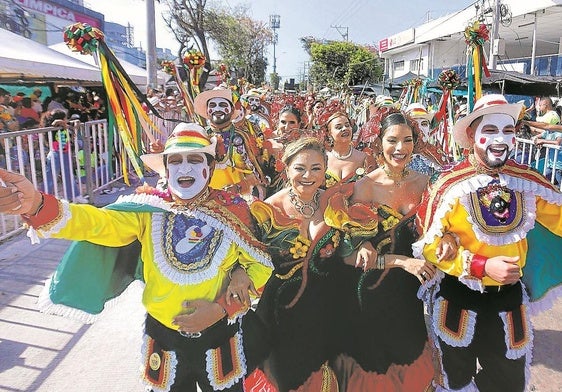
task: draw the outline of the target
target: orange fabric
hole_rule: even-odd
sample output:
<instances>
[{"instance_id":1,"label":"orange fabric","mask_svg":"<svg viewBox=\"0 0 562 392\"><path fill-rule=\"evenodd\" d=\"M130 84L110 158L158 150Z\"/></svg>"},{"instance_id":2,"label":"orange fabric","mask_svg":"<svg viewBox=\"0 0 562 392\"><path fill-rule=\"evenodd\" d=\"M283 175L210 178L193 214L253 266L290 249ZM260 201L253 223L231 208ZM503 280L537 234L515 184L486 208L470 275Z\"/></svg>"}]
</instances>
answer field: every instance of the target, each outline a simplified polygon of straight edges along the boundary
<instances>
[{"instance_id":1,"label":"orange fabric","mask_svg":"<svg viewBox=\"0 0 562 392\"><path fill-rule=\"evenodd\" d=\"M391 365L385 374L380 374L364 371L359 365L355 363L347 385L347 390L352 391L403 392L409 392L424 391L431 382L434 375L434 370L431 351L427 342L424 350L421 356L414 361L411 365Z\"/></svg>"},{"instance_id":2,"label":"orange fabric","mask_svg":"<svg viewBox=\"0 0 562 392\"><path fill-rule=\"evenodd\" d=\"M259 369L256 369L244 379L244 390L247 392L278 392L278 390L273 384L267 377L264 372Z\"/></svg>"}]
</instances>

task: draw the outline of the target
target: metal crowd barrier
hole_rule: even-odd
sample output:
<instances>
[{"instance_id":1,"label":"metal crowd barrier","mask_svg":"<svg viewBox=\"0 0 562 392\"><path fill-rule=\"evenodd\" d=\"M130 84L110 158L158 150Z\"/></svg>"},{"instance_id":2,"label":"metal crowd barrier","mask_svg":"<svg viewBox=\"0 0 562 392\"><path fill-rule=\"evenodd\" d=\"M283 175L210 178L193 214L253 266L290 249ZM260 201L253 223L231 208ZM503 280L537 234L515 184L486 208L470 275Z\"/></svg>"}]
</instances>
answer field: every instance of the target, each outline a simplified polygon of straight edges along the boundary
<instances>
[{"instance_id":1,"label":"metal crowd barrier","mask_svg":"<svg viewBox=\"0 0 562 392\"><path fill-rule=\"evenodd\" d=\"M562 189L562 146L552 145L544 145L537 147L530 139L516 138L516 146L512 154L512 158L521 164L525 164L542 174L552 183L556 185L558 189Z\"/></svg>"},{"instance_id":2,"label":"metal crowd barrier","mask_svg":"<svg viewBox=\"0 0 562 392\"><path fill-rule=\"evenodd\" d=\"M60 133L59 128L52 127L0 133L0 167L23 174L39 189L71 201L92 201L94 193L121 179L123 175L123 165L131 165L127 158L123 162L120 152L125 150L117 132L113 139L113 153L109 157L109 138L106 119L84 123L73 123L69 130L70 148L61 148L62 152L53 152L51 147L55 141L61 146L66 145L65 135ZM21 218L17 216L0 215L0 241L20 232L23 228Z\"/></svg>"}]
</instances>

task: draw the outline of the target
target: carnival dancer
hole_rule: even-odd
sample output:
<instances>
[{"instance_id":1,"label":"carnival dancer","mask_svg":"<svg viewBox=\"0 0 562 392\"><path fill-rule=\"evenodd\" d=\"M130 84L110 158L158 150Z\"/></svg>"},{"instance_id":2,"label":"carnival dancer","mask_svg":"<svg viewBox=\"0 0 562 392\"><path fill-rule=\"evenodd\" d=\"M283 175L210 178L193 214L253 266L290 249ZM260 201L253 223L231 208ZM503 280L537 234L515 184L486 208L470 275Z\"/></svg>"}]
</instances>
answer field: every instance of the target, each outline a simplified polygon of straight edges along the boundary
<instances>
[{"instance_id":1,"label":"carnival dancer","mask_svg":"<svg viewBox=\"0 0 562 392\"><path fill-rule=\"evenodd\" d=\"M195 97L194 106L196 113L209 120L208 134L218 137L222 151L218 152L216 166L209 186L215 189L223 189L249 196L255 186L258 191L258 196L262 198L265 193L264 188L266 181L260 162L261 152L260 141L251 137L248 129L237 128L233 123L238 114L235 110L231 90L226 88L217 88L202 92Z\"/></svg>"},{"instance_id":2,"label":"carnival dancer","mask_svg":"<svg viewBox=\"0 0 562 392\"><path fill-rule=\"evenodd\" d=\"M239 196L218 190L212 190L208 185L213 171L216 140L209 138L205 130L197 124L180 123L167 141L163 153L142 155L142 160L151 168L167 178L169 192L164 193L151 188L144 189L139 194L121 197L116 203L103 209L87 205L75 205L36 190L30 181L18 174L0 170L0 177L7 185L0 188L0 213L20 214L31 227L29 234L35 241L40 237L63 238L82 241L87 246L98 244L108 247L105 256L113 255L112 250L138 241L142 244L140 265L125 266L120 259L116 261L83 252L83 257L74 260L73 268L60 268L49 286L52 311L57 311L57 307L72 306L89 312L96 300L103 310L103 301L118 295L108 291L126 278L116 275L121 272L134 273L136 268L141 268L144 282L143 303L147 312L142 353L144 382L154 391L197 391L197 386L203 391L243 391L243 377L258 360L245 332L250 311L233 299L245 294L227 286L230 272L235 265L242 265L255 287L261 288L269 277L272 264L265 248L252 234L253 225L247 204ZM94 290L101 288L100 298L90 298L89 286Z\"/></svg>"},{"instance_id":3,"label":"carnival dancer","mask_svg":"<svg viewBox=\"0 0 562 392\"><path fill-rule=\"evenodd\" d=\"M336 251L341 239L340 231L330 227L325 223L324 214L329 202L328 192L321 189L324 179L326 159L323 143L312 137L305 137L288 144L282 159L287 171L288 186L281 190L264 201L255 201L249 206L261 230L260 240L266 244L272 256L275 269L263 292L256 311L272 333L272 351L263 369L281 392L292 391L312 392L317 391L338 391L337 382L328 361L334 357L337 344L334 333L337 325L348 321L341 318L339 313L337 276L331 273L335 265L342 262Z\"/></svg>"},{"instance_id":4,"label":"carnival dancer","mask_svg":"<svg viewBox=\"0 0 562 392\"><path fill-rule=\"evenodd\" d=\"M436 143L435 138L431 134L431 124L435 113L430 112L420 103L413 103L408 106L404 112L417 123L420 131L420 146L423 142L425 154L418 153L413 156L409 166L412 170L415 170L430 176L439 170L446 162L446 155Z\"/></svg>"},{"instance_id":5,"label":"carnival dancer","mask_svg":"<svg viewBox=\"0 0 562 392\"><path fill-rule=\"evenodd\" d=\"M265 106L262 99L263 93L256 89L250 89L249 91L241 96L241 101L247 103L246 106L247 110L246 117L247 121L250 122L251 126L255 128L254 133L264 132L265 129L270 128L270 121L269 110Z\"/></svg>"},{"instance_id":6,"label":"carnival dancer","mask_svg":"<svg viewBox=\"0 0 562 392\"><path fill-rule=\"evenodd\" d=\"M326 186L329 187L340 182L352 182L362 177L371 171L376 167L376 163L372 157L366 153L358 150L354 147L353 140L353 128L349 117L340 102L332 101L321 110L318 116L318 122L324 128L325 136L329 145L327 170L326 171Z\"/></svg>"},{"instance_id":7,"label":"carnival dancer","mask_svg":"<svg viewBox=\"0 0 562 392\"><path fill-rule=\"evenodd\" d=\"M342 354L335 363L340 384L350 391L424 391L431 383L434 373L424 316L423 302L416 297L421 284L432 278L436 269L424 260L413 258L411 246L417 237L414 225L415 210L428 183L428 176L406 168L419 137L413 121L394 108L382 115L377 129L368 131L375 138L375 147L382 165L358 181L340 186L341 202L332 204L339 207L332 216L336 219L327 223L342 228L347 233L340 249L344 255L354 255L346 260L349 265L338 272L339 280L338 296L346 298L341 317L349 322L341 332ZM449 237L440 244L440 257L444 259L457 253L453 237Z\"/></svg>"},{"instance_id":8,"label":"carnival dancer","mask_svg":"<svg viewBox=\"0 0 562 392\"><path fill-rule=\"evenodd\" d=\"M427 291L420 293L431 311L431 327L439 369L435 386L438 391L524 391L528 382L533 336L528 310L530 300L548 300L557 291L548 289L562 282L562 269L557 261L560 255L562 228L561 217L562 195L541 175L507 158L515 144L515 126L523 107L519 104L509 104L503 95L491 94L477 100L471 113L457 122L453 129L454 140L463 148L470 149L469 156L450 170L442 173L425 193L418 215L422 237L414 245L414 255L432 262L440 270ZM446 234L454 236L459 245L456 256L451 260L437 260L435 244Z\"/></svg>"}]
</instances>

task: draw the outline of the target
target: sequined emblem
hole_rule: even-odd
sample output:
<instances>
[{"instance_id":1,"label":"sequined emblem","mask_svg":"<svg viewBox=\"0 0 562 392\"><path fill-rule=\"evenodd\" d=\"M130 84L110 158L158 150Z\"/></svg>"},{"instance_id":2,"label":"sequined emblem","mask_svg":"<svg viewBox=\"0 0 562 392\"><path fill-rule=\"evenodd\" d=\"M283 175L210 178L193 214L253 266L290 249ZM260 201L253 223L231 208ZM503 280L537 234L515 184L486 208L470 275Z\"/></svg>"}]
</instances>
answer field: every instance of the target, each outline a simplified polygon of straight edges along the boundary
<instances>
[{"instance_id":1,"label":"sequined emblem","mask_svg":"<svg viewBox=\"0 0 562 392\"><path fill-rule=\"evenodd\" d=\"M157 353L152 353L149 358L149 365L151 369L155 371L159 369L161 365L161 359L159 354Z\"/></svg>"},{"instance_id":2,"label":"sequined emblem","mask_svg":"<svg viewBox=\"0 0 562 392\"><path fill-rule=\"evenodd\" d=\"M474 221L484 232L497 234L502 233L506 233L516 229L522 225L525 217L525 206L522 199L522 194L509 189L501 185L497 181L493 181L486 186L479 189L474 193L469 195L471 214Z\"/></svg>"},{"instance_id":3,"label":"sequined emblem","mask_svg":"<svg viewBox=\"0 0 562 392\"><path fill-rule=\"evenodd\" d=\"M177 269L194 272L208 268L213 256L222 237L222 232L218 231L201 220L181 214L166 214L166 218L163 222L163 231L165 234L162 238L167 260L173 264Z\"/></svg>"}]
</instances>

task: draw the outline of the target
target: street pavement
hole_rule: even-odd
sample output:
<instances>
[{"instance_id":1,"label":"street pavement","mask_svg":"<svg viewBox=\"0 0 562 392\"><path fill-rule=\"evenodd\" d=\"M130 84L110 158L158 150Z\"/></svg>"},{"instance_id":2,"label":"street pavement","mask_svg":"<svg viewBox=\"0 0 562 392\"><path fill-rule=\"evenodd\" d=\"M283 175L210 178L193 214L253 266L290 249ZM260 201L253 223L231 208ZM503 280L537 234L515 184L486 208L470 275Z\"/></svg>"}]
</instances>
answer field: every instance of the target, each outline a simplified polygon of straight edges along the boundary
<instances>
[{"instance_id":1,"label":"street pavement","mask_svg":"<svg viewBox=\"0 0 562 392\"><path fill-rule=\"evenodd\" d=\"M145 391L140 379L140 351L144 312L141 302L142 285L132 285L119 299L118 303L106 310L94 324L85 324L58 316L48 315L38 312L36 302L47 278L52 274L70 243L64 240L49 239L32 246L24 233L0 244L0 392L36 391L41 392L128 392ZM530 392L562 391L562 299L558 299L552 309L532 319L535 326L535 347L531 375ZM132 192L132 188L118 184L114 193L94 198L94 205L104 205L113 201L118 195Z\"/></svg>"}]
</instances>

